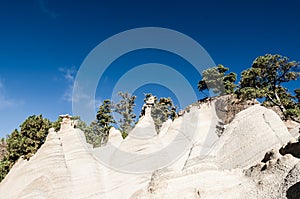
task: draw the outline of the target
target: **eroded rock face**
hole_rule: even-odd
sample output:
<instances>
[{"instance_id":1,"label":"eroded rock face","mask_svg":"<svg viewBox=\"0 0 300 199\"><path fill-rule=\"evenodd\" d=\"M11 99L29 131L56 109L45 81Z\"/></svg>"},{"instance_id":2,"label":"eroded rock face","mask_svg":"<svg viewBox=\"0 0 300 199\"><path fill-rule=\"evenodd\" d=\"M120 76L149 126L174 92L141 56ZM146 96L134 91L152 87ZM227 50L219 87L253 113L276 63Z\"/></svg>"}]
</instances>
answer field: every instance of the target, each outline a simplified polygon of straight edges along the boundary
<instances>
[{"instance_id":1,"label":"eroded rock face","mask_svg":"<svg viewBox=\"0 0 300 199\"><path fill-rule=\"evenodd\" d=\"M21 159L16 163L0 185L0 198L63 198L63 196L70 193L70 189L66 185L71 183L71 177L68 171L64 156L65 156L62 146L62 143L57 133L51 130L48 135L45 143L38 151L29 161Z\"/></svg>"},{"instance_id":2,"label":"eroded rock face","mask_svg":"<svg viewBox=\"0 0 300 199\"><path fill-rule=\"evenodd\" d=\"M292 137L278 115L271 110L259 105L255 105L237 114L234 120L229 124L212 152L215 157L215 160L221 169L226 169L243 168L256 163L262 160L266 152L271 150L273 148L278 148L287 142L292 139Z\"/></svg>"},{"instance_id":3,"label":"eroded rock face","mask_svg":"<svg viewBox=\"0 0 300 199\"><path fill-rule=\"evenodd\" d=\"M292 136L297 139L299 138L300 134L300 124L297 122L289 120L288 120L284 122Z\"/></svg>"},{"instance_id":4,"label":"eroded rock face","mask_svg":"<svg viewBox=\"0 0 300 199\"><path fill-rule=\"evenodd\" d=\"M211 199L220 198L225 198L236 199L243 198L247 199L254 198L249 193L254 189L254 185L250 180L246 178L238 171L222 171L203 167L203 171L196 171L184 172L180 174L174 175L160 174L156 174L154 178L150 182L147 188L142 189L137 191L133 194L131 198L198 198L207 198Z\"/></svg>"},{"instance_id":5,"label":"eroded rock face","mask_svg":"<svg viewBox=\"0 0 300 199\"><path fill-rule=\"evenodd\" d=\"M53 129L49 132L46 141L34 156L29 161L21 159L16 163L0 185L0 198L88 198L91 196L105 195L100 187L103 187L104 183L101 169L102 165L96 161L94 159L87 150L87 145L82 143L80 136L81 131L72 127L65 127L64 131L54 132Z\"/></svg>"},{"instance_id":6,"label":"eroded rock face","mask_svg":"<svg viewBox=\"0 0 300 199\"><path fill-rule=\"evenodd\" d=\"M255 100L252 100L242 101L238 99L233 95L224 95L226 96L215 97L217 98L213 99L213 103L215 104L216 112L218 116L223 122L225 125L230 123L235 117L238 113L256 104L260 104Z\"/></svg>"},{"instance_id":7,"label":"eroded rock face","mask_svg":"<svg viewBox=\"0 0 300 199\"><path fill-rule=\"evenodd\" d=\"M284 182L282 189L282 193L285 194L286 198L289 199L296 199L300 198L300 162L298 162L288 174L285 179Z\"/></svg>"},{"instance_id":8,"label":"eroded rock face","mask_svg":"<svg viewBox=\"0 0 300 199\"><path fill-rule=\"evenodd\" d=\"M157 134L150 114L146 114L133 131L134 136L122 140L119 130L111 128L110 139L106 146L95 149L89 147L84 140L83 133L79 130L68 124L58 133L51 131L45 143L29 161L20 159L15 165L0 185L0 198L125 198L219 198L242 199L263 198L267 199L276 198L299 198L300 165L297 156L291 152L298 148L297 141L291 142L283 147L292 137L278 115L272 111L258 105L253 106L238 113L233 121L229 124L219 139L216 133L216 126L219 120L215 111L214 103L191 107L190 111L172 122L168 121L163 126L161 134ZM119 149L130 153L145 154L161 150L175 143L179 146L187 141L190 143L186 149L182 151L182 155L164 167L142 172L124 172L105 164L105 158L110 161L118 161L126 167L135 168L136 165L147 168L160 163L153 161L143 161L148 165L142 165L143 160L132 156L117 156L121 159L116 159ZM158 156L162 162L169 159L177 148L170 148ZM195 130L196 133L191 136L190 132ZM154 153L152 158L157 158Z\"/></svg>"},{"instance_id":9,"label":"eroded rock face","mask_svg":"<svg viewBox=\"0 0 300 199\"><path fill-rule=\"evenodd\" d=\"M252 179L255 184L255 188L252 192L259 198L275 199L276 198L288 198L286 199L295 198L300 198L300 194L298 184L300 180L299 165L300 164L299 159L295 158L291 155L287 155L281 156L277 150L277 154L272 158L268 161L264 163L263 162L244 170L245 175L251 179ZM272 153L275 151L274 149Z\"/></svg>"}]
</instances>

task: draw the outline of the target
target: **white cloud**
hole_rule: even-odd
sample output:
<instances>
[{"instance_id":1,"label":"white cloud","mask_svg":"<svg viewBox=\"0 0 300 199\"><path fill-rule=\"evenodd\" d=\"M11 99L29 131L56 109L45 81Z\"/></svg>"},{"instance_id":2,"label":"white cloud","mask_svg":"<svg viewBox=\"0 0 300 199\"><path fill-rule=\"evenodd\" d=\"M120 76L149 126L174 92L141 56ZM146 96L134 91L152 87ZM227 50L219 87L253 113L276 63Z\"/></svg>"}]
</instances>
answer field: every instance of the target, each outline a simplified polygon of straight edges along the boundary
<instances>
[{"instance_id":1,"label":"white cloud","mask_svg":"<svg viewBox=\"0 0 300 199\"><path fill-rule=\"evenodd\" d=\"M72 98L73 86L72 85L68 85L68 86L64 94L63 95L62 99L69 102L72 102Z\"/></svg>"},{"instance_id":2,"label":"white cloud","mask_svg":"<svg viewBox=\"0 0 300 199\"><path fill-rule=\"evenodd\" d=\"M76 76L76 72L75 67L70 67L72 68L60 68L58 69L61 73L63 76L65 84L65 90L63 94L61 99L70 103L75 103L77 107L81 107L80 110L92 110L96 111L102 102L102 99L95 99L95 97L91 97L89 94L88 95L84 89L80 88L80 85L76 84L75 80ZM80 115L83 119L87 119L86 123L92 122L83 115ZM73 89L76 89L77 91L75 95L73 95ZM96 113L91 113L94 114Z\"/></svg>"},{"instance_id":3,"label":"white cloud","mask_svg":"<svg viewBox=\"0 0 300 199\"><path fill-rule=\"evenodd\" d=\"M65 80L66 80L71 83L73 83L75 79L75 77L77 70L76 72L75 67L70 67L72 68L59 68L58 70L64 74L64 76Z\"/></svg>"},{"instance_id":4,"label":"white cloud","mask_svg":"<svg viewBox=\"0 0 300 199\"><path fill-rule=\"evenodd\" d=\"M0 80L0 110L3 109L11 107L13 107L20 104L21 103L13 99L11 99L7 96L5 88L3 81Z\"/></svg>"},{"instance_id":5,"label":"white cloud","mask_svg":"<svg viewBox=\"0 0 300 199\"><path fill-rule=\"evenodd\" d=\"M75 96L74 94L73 96L71 92L71 101L78 103L82 102L86 102L85 103L84 107L85 105L87 108L91 108L95 109L99 107L102 103L103 100L100 98L98 99L92 98L83 90L85 89L80 88L78 84L74 84L74 87L78 90L82 92L76 92ZM73 87L71 88L73 89ZM73 90L71 91L73 92Z\"/></svg>"},{"instance_id":6,"label":"white cloud","mask_svg":"<svg viewBox=\"0 0 300 199\"><path fill-rule=\"evenodd\" d=\"M76 74L77 70L76 72L75 67L70 67L72 68L61 68L57 69L63 74L63 77L66 82L67 87L62 97L63 100L66 101L71 102L72 100L73 87Z\"/></svg>"}]
</instances>

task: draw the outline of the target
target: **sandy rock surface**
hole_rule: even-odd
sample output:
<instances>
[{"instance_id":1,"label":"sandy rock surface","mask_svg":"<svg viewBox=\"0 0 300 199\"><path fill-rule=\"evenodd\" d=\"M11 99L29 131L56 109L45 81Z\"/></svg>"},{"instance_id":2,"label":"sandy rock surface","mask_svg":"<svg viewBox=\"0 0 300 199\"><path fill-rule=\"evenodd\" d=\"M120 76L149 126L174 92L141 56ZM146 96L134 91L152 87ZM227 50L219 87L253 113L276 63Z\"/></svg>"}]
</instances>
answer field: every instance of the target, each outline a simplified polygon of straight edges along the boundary
<instances>
[{"instance_id":1,"label":"sandy rock surface","mask_svg":"<svg viewBox=\"0 0 300 199\"><path fill-rule=\"evenodd\" d=\"M0 185L0 198L117 198L242 198L286 198L291 199L300 198L299 188L300 178L300 164L297 155L300 149L298 141L293 138L280 118L276 113L259 105L255 105L238 113L230 124L229 123L220 138L217 133L218 124L223 121L218 118L215 109L215 103L211 102L191 107L189 112L174 121L167 121L162 127L161 134L156 133L154 123L148 111L140 120L128 138L122 139L119 131L112 128L110 132L109 141L105 147L93 149L85 142L83 133L79 130L66 123L59 132L50 131L45 143L29 161L20 159L14 166Z\"/></svg>"}]
</instances>

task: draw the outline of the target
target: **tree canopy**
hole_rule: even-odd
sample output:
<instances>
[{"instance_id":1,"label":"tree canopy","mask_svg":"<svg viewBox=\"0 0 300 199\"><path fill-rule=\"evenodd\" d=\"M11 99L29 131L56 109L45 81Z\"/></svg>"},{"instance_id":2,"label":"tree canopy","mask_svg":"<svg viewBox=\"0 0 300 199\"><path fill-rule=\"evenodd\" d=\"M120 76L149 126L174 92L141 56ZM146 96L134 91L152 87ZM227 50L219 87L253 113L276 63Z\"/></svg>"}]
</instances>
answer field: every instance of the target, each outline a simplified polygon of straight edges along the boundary
<instances>
[{"instance_id":1,"label":"tree canopy","mask_svg":"<svg viewBox=\"0 0 300 199\"><path fill-rule=\"evenodd\" d=\"M211 89L216 94L222 95L225 94L236 94L238 98L242 100L259 99L262 101L262 105L271 107L275 106L279 107L285 118L290 118L296 120L295 118L300 117L300 109L299 105L300 93L300 88L296 88L294 91L295 95L287 88L286 83L299 79L300 75L299 69L300 63L295 61L290 61L288 57L276 54L275 55L267 54L266 55L257 57L253 62L251 68L247 69L242 72L240 81L238 85L234 84L238 76L233 72L226 74L229 69L224 67L222 64L215 67L204 70L202 74L202 78L198 83L198 88L200 92Z\"/></svg>"},{"instance_id":2,"label":"tree canopy","mask_svg":"<svg viewBox=\"0 0 300 199\"><path fill-rule=\"evenodd\" d=\"M265 54L267 55L257 57L254 61L251 68L247 69L242 72L241 77L239 88L236 92L238 96L243 99L254 99L259 98L263 99L263 105L268 106L278 106L285 116L299 116L299 106L294 99L299 97L299 90L295 89L296 96L293 96L289 90L283 84L293 80L297 80L300 76L300 72L297 72L299 68L299 62L294 61L290 61L289 58L277 54L273 55L269 54Z\"/></svg>"},{"instance_id":3,"label":"tree canopy","mask_svg":"<svg viewBox=\"0 0 300 199\"><path fill-rule=\"evenodd\" d=\"M202 73L202 78L198 83L198 89L201 93L202 92L206 90L212 89L213 92L220 95L229 94L233 93L236 86L234 83L236 81L237 77L236 73L231 72L228 74L225 73L230 69L228 68L227 68L222 65L218 65L218 66L204 70Z\"/></svg>"},{"instance_id":4,"label":"tree canopy","mask_svg":"<svg viewBox=\"0 0 300 199\"><path fill-rule=\"evenodd\" d=\"M88 126L81 124L85 134L86 140L89 143L93 145L93 147L100 147L101 145L106 143L108 139L109 131L111 128L113 123L115 123L115 122L112 115L112 105L111 100L107 99L103 101L102 105L100 105L97 112L96 119Z\"/></svg>"},{"instance_id":5,"label":"tree canopy","mask_svg":"<svg viewBox=\"0 0 300 199\"><path fill-rule=\"evenodd\" d=\"M128 92L122 93L124 92L120 92L118 93L121 98L121 99L118 103L114 104L113 109L114 107L113 111L119 114L121 117L117 122L117 123L124 139L128 134L133 128L135 124L135 120L136 116L134 112L134 111L136 96L132 95L131 96Z\"/></svg>"},{"instance_id":6,"label":"tree canopy","mask_svg":"<svg viewBox=\"0 0 300 199\"><path fill-rule=\"evenodd\" d=\"M156 96L154 96L154 104L152 108L151 109L151 116L154 122L157 133L158 133L163 123L167 121L169 118L173 120L177 117L178 117L176 110L176 107L174 107L172 99L169 97L167 98L163 97L158 100ZM146 102L152 95L151 93L147 93L149 94L145 94L145 98L144 101Z\"/></svg>"},{"instance_id":7,"label":"tree canopy","mask_svg":"<svg viewBox=\"0 0 300 199\"><path fill-rule=\"evenodd\" d=\"M299 106L300 100L300 88L298 88L294 90L295 94L296 94L295 97L297 100Z\"/></svg>"},{"instance_id":8,"label":"tree canopy","mask_svg":"<svg viewBox=\"0 0 300 199\"><path fill-rule=\"evenodd\" d=\"M20 132L16 129L7 137L6 142L7 146L5 155L0 164L0 181L4 178L16 161L21 157L28 160L29 158L33 156L42 145L45 141L48 134L48 130L49 130L51 126L51 122L47 119L43 118L41 114L38 116L34 115L28 117L20 126Z\"/></svg>"},{"instance_id":9,"label":"tree canopy","mask_svg":"<svg viewBox=\"0 0 300 199\"><path fill-rule=\"evenodd\" d=\"M119 92L121 99L118 103L115 104L108 99L104 100L102 104L99 108L97 112L96 119L89 124L91 125L82 124L79 122L80 128L84 131L87 142L93 145L93 147L99 147L104 144L108 141L109 132L113 125L113 124L117 124L118 127L121 132L122 137L125 138L135 125L135 120L136 116L133 109L134 109L136 96L132 96L127 92L123 93ZM116 122L113 116L112 112L114 112L120 115L120 119Z\"/></svg>"}]
</instances>

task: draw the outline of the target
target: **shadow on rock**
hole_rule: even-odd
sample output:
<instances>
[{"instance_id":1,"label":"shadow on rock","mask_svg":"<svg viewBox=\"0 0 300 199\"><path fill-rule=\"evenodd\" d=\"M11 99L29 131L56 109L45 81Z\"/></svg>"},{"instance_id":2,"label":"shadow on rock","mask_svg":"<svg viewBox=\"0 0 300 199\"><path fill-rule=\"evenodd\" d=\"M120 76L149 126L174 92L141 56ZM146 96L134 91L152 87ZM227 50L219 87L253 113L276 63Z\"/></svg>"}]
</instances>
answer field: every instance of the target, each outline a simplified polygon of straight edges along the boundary
<instances>
[{"instance_id":1,"label":"shadow on rock","mask_svg":"<svg viewBox=\"0 0 300 199\"><path fill-rule=\"evenodd\" d=\"M287 190L286 197L289 199L299 199L300 197L300 182L298 182L296 183Z\"/></svg>"},{"instance_id":2,"label":"shadow on rock","mask_svg":"<svg viewBox=\"0 0 300 199\"><path fill-rule=\"evenodd\" d=\"M289 143L282 147L279 151L281 155L290 154L297 158L300 158L300 143L298 142L294 143L290 142Z\"/></svg>"}]
</instances>

